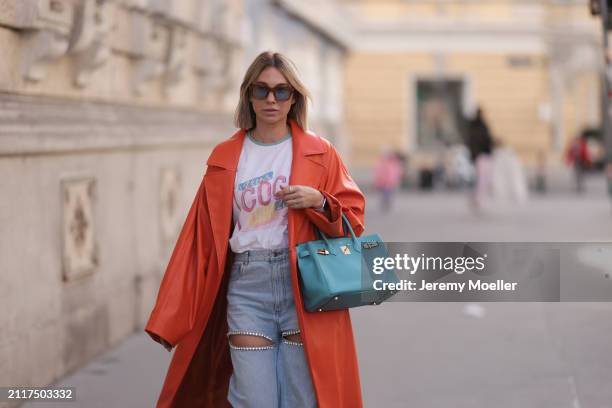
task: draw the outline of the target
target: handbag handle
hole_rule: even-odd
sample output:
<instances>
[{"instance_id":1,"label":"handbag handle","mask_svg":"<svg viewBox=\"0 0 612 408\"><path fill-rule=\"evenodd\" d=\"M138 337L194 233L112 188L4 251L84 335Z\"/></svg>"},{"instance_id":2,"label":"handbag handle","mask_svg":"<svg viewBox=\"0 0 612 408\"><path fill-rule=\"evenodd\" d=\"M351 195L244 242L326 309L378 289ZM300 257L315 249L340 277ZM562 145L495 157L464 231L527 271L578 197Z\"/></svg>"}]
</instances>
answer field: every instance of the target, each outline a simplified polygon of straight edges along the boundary
<instances>
[{"instance_id":1,"label":"handbag handle","mask_svg":"<svg viewBox=\"0 0 612 408\"><path fill-rule=\"evenodd\" d=\"M344 228L345 224L351 235L354 244L354 248L357 252L361 252L360 242L353 229L348 219L344 213L342 213L343 236L347 235L346 234L346 229ZM316 233L318 234L320 239L324 240L331 253L335 255L335 252L330 244L328 240L329 239L324 232L317 227L315 227Z\"/></svg>"}]
</instances>

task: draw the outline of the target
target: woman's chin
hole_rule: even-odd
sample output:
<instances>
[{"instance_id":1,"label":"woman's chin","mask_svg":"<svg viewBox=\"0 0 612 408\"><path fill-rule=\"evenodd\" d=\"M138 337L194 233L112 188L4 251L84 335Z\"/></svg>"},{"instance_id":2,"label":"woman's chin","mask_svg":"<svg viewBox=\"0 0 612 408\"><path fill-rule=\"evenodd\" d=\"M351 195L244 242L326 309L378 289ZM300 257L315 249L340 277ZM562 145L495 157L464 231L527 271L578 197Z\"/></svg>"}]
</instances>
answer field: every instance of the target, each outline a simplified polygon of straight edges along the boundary
<instances>
[{"instance_id":1,"label":"woman's chin","mask_svg":"<svg viewBox=\"0 0 612 408\"><path fill-rule=\"evenodd\" d=\"M264 123L268 125L276 124L277 123L283 120L283 116L277 113L275 114L265 114L257 116L257 122L260 123Z\"/></svg>"}]
</instances>

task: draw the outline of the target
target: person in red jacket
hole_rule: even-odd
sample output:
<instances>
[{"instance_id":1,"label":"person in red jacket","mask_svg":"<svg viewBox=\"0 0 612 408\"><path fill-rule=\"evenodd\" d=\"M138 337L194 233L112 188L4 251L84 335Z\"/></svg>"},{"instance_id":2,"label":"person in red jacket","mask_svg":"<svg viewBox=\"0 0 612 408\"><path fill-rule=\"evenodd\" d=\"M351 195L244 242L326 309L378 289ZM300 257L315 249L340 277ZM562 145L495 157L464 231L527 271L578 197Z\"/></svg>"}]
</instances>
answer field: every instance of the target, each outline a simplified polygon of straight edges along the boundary
<instances>
[{"instance_id":1,"label":"person in red jacket","mask_svg":"<svg viewBox=\"0 0 612 408\"><path fill-rule=\"evenodd\" d=\"M566 152L566 164L573 166L576 186L576 192L580 193L584 191L584 176L586 172L592 165L590 155L588 148L588 140L587 135L584 131L580 136L575 138L570 144Z\"/></svg>"},{"instance_id":2,"label":"person in red jacket","mask_svg":"<svg viewBox=\"0 0 612 408\"><path fill-rule=\"evenodd\" d=\"M362 408L362 399L356 351L349 311L345 309L317 313L305 311L300 288L295 245L317 239L316 228L333 238L343 236L342 215L346 216L357 236L364 232L365 198L349 173L336 149L329 141L307 130L307 91L289 60L280 53L265 52L257 56L248 69L241 85L235 123L239 129L234 135L215 146L206 163L207 169L179 236L162 281L154 308L144 331L168 349L176 348L157 404L157 408L248 408L275 407Z\"/></svg>"}]
</instances>

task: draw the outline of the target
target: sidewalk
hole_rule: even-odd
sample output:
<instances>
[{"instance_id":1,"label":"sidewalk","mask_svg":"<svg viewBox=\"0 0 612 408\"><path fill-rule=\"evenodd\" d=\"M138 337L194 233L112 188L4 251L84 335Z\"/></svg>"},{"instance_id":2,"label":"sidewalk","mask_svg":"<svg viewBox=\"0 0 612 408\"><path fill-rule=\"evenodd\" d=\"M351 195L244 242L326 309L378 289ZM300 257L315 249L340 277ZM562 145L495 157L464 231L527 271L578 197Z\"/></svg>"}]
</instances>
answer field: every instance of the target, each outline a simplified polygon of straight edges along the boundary
<instances>
[{"instance_id":1,"label":"sidewalk","mask_svg":"<svg viewBox=\"0 0 612 408\"><path fill-rule=\"evenodd\" d=\"M132 335L115 348L99 356L81 369L52 386L57 387L74 387L76 398L74 402L57 403L44 401L40 402L31 402L24 404L21 408L150 408L154 407L165 376L166 370L170 360L170 353L154 342L143 332Z\"/></svg>"},{"instance_id":2,"label":"sidewalk","mask_svg":"<svg viewBox=\"0 0 612 408\"><path fill-rule=\"evenodd\" d=\"M475 306L462 303L405 303L389 302L378 306L352 309L351 313L358 352L365 407L370 408L482 408L608 408L612 407L612 352L612 302L588 303L481 303ZM577 197L572 195L532 197L525 207L513 209L509 212L478 218L469 211L465 194L435 192L428 194L401 194L393 212L382 214L378 209L378 197L369 197L366 217L367 233L378 232L388 241L612 241L612 217L609 200L603 195ZM141 332L129 339L56 385L76 387L77 402L61 405L28 403L23 407L154 408L171 355Z\"/></svg>"}]
</instances>

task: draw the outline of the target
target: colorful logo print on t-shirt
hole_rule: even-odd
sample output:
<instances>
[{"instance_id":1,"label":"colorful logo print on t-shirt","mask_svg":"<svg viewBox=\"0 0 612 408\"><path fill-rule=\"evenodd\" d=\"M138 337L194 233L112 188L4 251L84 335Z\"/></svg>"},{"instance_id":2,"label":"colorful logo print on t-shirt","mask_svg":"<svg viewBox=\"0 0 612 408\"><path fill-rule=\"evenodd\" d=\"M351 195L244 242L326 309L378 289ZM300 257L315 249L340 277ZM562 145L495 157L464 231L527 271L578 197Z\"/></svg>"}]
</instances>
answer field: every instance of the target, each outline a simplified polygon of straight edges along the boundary
<instances>
[{"instance_id":1,"label":"colorful logo print on t-shirt","mask_svg":"<svg viewBox=\"0 0 612 408\"><path fill-rule=\"evenodd\" d=\"M256 229L271 225L277 220L281 218L281 210L287 207L283 200L275 198L275 194L288 184L286 175L279 175L275 176L273 171L269 171L260 176L255 177L243 182L238 185L236 197L238 206L241 212L238 221L239 228L244 231Z\"/></svg>"}]
</instances>

